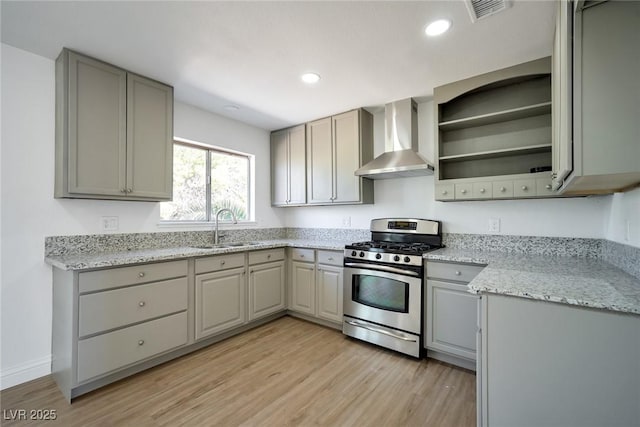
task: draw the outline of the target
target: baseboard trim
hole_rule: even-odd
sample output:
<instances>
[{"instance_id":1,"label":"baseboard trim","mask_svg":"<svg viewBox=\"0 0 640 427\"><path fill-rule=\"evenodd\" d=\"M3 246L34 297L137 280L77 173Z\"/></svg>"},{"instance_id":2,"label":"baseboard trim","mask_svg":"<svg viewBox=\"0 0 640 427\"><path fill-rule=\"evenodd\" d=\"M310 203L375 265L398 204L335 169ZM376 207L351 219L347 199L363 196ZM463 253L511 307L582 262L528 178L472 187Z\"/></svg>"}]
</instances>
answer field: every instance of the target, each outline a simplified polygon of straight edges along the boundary
<instances>
[{"instance_id":1,"label":"baseboard trim","mask_svg":"<svg viewBox=\"0 0 640 427\"><path fill-rule=\"evenodd\" d=\"M11 368L2 370L0 373L0 391L29 381L51 374L51 355L48 355L41 358L33 360Z\"/></svg>"}]
</instances>

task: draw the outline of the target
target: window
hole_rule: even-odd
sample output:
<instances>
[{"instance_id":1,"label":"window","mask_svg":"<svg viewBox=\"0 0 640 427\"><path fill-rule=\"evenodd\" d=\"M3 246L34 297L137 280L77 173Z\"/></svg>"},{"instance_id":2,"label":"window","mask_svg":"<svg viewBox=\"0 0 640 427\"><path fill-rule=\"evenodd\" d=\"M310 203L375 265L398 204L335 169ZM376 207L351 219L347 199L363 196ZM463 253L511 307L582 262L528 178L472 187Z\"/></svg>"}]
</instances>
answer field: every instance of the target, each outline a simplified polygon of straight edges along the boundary
<instances>
[{"instance_id":1,"label":"window","mask_svg":"<svg viewBox=\"0 0 640 427\"><path fill-rule=\"evenodd\" d=\"M173 201L161 203L160 214L163 221L213 221L215 214L219 209L227 208L234 212L239 221L248 221L252 219L250 207L251 195L251 164L254 156L215 148L211 148L183 142L174 141L173 180ZM231 215L227 213L219 218L231 220Z\"/></svg>"}]
</instances>

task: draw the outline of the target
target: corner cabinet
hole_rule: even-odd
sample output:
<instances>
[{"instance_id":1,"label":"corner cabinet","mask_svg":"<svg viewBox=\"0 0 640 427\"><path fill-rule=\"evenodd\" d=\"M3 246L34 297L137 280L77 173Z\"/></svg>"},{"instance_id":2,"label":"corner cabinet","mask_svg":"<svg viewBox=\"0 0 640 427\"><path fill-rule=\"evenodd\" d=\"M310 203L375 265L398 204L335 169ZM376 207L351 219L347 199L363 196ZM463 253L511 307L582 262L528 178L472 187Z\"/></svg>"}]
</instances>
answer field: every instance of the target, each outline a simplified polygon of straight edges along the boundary
<instances>
[{"instance_id":1,"label":"corner cabinet","mask_svg":"<svg viewBox=\"0 0 640 427\"><path fill-rule=\"evenodd\" d=\"M436 158L438 163L436 182L435 199L445 201L553 197L550 174L552 141L551 57L536 60L439 87L434 89Z\"/></svg>"},{"instance_id":2,"label":"corner cabinet","mask_svg":"<svg viewBox=\"0 0 640 427\"><path fill-rule=\"evenodd\" d=\"M593 194L605 194L632 188L640 182L640 86L637 79L640 74L640 56L637 49L640 44L640 2L631 1L575 2L559 2L557 16L554 52L554 103L560 102L554 122L558 124L558 132L554 132L553 185L560 193L568 195Z\"/></svg>"},{"instance_id":3,"label":"corner cabinet","mask_svg":"<svg viewBox=\"0 0 640 427\"><path fill-rule=\"evenodd\" d=\"M359 109L307 123L307 192L308 204L320 205L343 204L368 204L373 203L373 181L368 179L355 176L354 172L367 162L373 159L373 116L365 110Z\"/></svg>"},{"instance_id":4,"label":"corner cabinet","mask_svg":"<svg viewBox=\"0 0 640 427\"><path fill-rule=\"evenodd\" d=\"M56 146L55 169L55 197L155 201L171 200L172 194L173 88L169 86L64 48L56 62Z\"/></svg>"},{"instance_id":5,"label":"corner cabinet","mask_svg":"<svg viewBox=\"0 0 640 427\"><path fill-rule=\"evenodd\" d=\"M271 184L272 206L285 206L304 205L306 201L306 148L305 125L300 125L295 127L274 132L271 135L271 173L272 179Z\"/></svg>"}]
</instances>

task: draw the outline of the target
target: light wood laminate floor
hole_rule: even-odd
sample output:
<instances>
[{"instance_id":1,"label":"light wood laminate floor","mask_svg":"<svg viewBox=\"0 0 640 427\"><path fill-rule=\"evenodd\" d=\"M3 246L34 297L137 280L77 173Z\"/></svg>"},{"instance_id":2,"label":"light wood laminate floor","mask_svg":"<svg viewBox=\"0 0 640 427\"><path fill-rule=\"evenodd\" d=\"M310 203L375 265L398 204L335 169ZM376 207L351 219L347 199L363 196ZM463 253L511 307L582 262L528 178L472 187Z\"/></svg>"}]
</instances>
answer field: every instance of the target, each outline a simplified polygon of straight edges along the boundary
<instances>
[{"instance_id":1,"label":"light wood laminate floor","mask_svg":"<svg viewBox=\"0 0 640 427\"><path fill-rule=\"evenodd\" d=\"M429 359L420 361L346 337L337 331L287 316L245 333L77 398L72 405L68 405L49 376L0 392L3 414L2 425L93 426L209 426L213 425L280 426L292 425L369 426L475 426L475 373ZM10 410L54 409L58 418L54 421L9 421Z\"/></svg>"}]
</instances>

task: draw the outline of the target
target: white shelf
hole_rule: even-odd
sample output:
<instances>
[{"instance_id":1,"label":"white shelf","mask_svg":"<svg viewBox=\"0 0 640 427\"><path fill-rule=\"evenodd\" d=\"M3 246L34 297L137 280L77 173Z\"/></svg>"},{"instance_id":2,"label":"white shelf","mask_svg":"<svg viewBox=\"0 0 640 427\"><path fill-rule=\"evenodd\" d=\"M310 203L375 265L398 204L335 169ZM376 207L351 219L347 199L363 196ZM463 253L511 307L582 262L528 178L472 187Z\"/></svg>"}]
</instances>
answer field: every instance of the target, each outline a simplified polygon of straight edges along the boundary
<instances>
[{"instance_id":1,"label":"white shelf","mask_svg":"<svg viewBox=\"0 0 640 427\"><path fill-rule=\"evenodd\" d=\"M495 158L519 155L542 153L551 151L551 143L547 144L543 144L528 146L503 149L493 150L455 155L445 156L440 157L439 161L445 163L474 160L478 160L490 158Z\"/></svg>"},{"instance_id":2,"label":"white shelf","mask_svg":"<svg viewBox=\"0 0 640 427\"><path fill-rule=\"evenodd\" d=\"M443 131L447 131L467 128L481 126L495 123L502 122L551 113L551 102L546 102L537 104L495 112L459 119L439 123L439 129Z\"/></svg>"}]
</instances>

